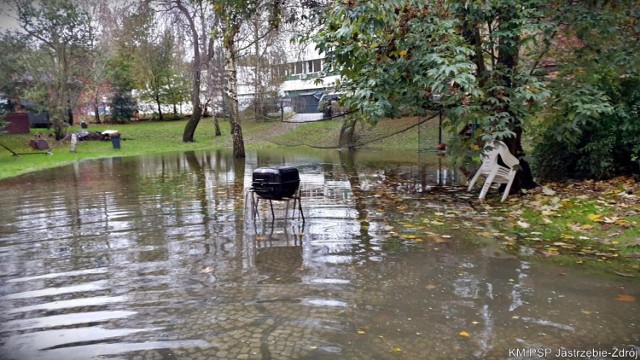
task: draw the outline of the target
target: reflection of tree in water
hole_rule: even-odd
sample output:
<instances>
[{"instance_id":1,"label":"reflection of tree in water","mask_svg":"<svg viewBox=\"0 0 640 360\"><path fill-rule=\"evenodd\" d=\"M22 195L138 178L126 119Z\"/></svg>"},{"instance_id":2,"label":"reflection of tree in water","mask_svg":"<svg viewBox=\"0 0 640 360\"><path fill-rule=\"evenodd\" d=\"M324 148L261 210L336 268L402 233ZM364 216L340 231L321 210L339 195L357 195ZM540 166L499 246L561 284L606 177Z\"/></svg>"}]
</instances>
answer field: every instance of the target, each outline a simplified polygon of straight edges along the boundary
<instances>
[{"instance_id":1,"label":"reflection of tree in water","mask_svg":"<svg viewBox=\"0 0 640 360\"><path fill-rule=\"evenodd\" d=\"M368 213L366 199L366 195L361 186L359 177L354 160L354 151L344 151L340 153L340 159L342 167L347 176L348 181L349 181L355 204L355 208L358 214L358 220L360 223L360 239L363 244L368 247L370 246L371 236L369 233L369 226Z\"/></svg>"}]
</instances>

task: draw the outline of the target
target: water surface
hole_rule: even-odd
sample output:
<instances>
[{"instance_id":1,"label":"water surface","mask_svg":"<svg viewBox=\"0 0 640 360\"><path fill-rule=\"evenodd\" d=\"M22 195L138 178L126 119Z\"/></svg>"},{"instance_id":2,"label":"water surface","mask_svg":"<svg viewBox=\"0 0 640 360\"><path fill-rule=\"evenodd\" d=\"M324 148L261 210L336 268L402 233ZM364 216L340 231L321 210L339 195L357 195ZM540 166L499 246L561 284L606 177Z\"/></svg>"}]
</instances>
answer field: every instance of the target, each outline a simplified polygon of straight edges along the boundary
<instances>
[{"instance_id":1,"label":"water surface","mask_svg":"<svg viewBox=\"0 0 640 360\"><path fill-rule=\"evenodd\" d=\"M621 348L632 358L640 345L639 281L589 273L582 269L531 263L504 254L489 244L474 244L458 224L486 216L454 186L465 180L446 166L446 160L429 155L399 154L388 157L377 154L311 156L298 153L250 154L245 162L234 161L227 153L189 153L86 161L67 167L35 173L0 182L0 359L407 359L528 358L532 350L549 351L548 359L559 351ZM277 201L273 220L265 201L260 202L256 220L247 206L252 168L284 164L298 167L301 174L302 204L305 220ZM428 230L437 221L451 221L450 231L441 235ZM457 196L442 196L452 188Z\"/></svg>"}]
</instances>

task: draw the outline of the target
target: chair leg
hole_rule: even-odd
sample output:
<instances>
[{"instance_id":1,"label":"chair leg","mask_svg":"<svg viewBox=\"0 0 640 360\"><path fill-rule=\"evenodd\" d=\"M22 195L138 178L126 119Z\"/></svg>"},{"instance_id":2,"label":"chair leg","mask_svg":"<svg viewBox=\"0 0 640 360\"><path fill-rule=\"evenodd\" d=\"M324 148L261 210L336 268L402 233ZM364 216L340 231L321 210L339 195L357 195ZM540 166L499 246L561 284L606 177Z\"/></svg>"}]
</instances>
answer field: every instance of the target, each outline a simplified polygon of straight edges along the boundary
<instances>
[{"instance_id":1,"label":"chair leg","mask_svg":"<svg viewBox=\"0 0 640 360\"><path fill-rule=\"evenodd\" d=\"M479 198L480 199L484 199L497 173L497 168L495 168L487 177L480 193Z\"/></svg>"},{"instance_id":2,"label":"chair leg","mask_svg":"<svg viewBox=\"0 0 640 360\"><path fill-rule=\"evenodd\" d=\"M476 173L471 180L468 187L468 191L471 191L475 183L478 179L480 175L480 169L482 168L479 168L476 172Z\"/></svg>"},{"instance_id":3,"label":"chair leg","mask_svg":"<svg viewBox=\"0 0 640 360\"><path fill-rule=\"evenodd\" d=\"M507 183L502 197L501 202L504 202L509 194L510 190L511 187L515 177L515 172L514 174L510 174L509 179Z\"/></svg>"}]
</instances>

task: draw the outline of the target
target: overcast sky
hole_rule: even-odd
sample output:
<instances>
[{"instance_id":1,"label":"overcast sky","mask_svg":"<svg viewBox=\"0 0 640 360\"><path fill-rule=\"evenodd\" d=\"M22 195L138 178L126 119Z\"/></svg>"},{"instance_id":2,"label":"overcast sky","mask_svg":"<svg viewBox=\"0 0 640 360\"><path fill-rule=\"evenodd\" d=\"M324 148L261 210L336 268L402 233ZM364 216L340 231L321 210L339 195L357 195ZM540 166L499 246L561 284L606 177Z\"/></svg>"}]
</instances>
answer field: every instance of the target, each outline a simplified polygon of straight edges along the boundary
<instances>
[{"instance_id":1,"label":"overcast sky","mask_svg":"<svg viewBox=\"0 0 640 360\"><path fill-rule=\"evenodd\" d=\"M4 31L10 28L17 28L17 22L15 19L15 13L12 9L12 7L3 0L0 0L0 31Z\"/></svg>"}]
</instances>

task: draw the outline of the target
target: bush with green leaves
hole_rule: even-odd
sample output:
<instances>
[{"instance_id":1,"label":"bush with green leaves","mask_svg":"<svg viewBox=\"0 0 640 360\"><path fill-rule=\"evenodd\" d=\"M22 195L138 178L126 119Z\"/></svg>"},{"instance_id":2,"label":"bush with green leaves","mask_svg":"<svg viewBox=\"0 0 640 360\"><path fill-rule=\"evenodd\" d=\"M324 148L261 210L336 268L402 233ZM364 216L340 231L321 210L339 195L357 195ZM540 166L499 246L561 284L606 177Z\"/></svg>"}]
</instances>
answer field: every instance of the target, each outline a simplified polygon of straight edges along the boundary
<instances>
[{"instance_id":1,"label":"bush with green leaves","mask_svg":"<svg viewBox=\"0 0 640 360\"><path fill-rule=\"evenodd\" d=\"M537 176L546 179L585 178L604 179L640 172L638 160L640 152L640 74L620 76L601 77L597 86L588 86L582 89L575 89L556 104L561 111L556 112L551 124L543 134L541 141L534 148L534 168Z\"/></svg>"}]
</instances>

